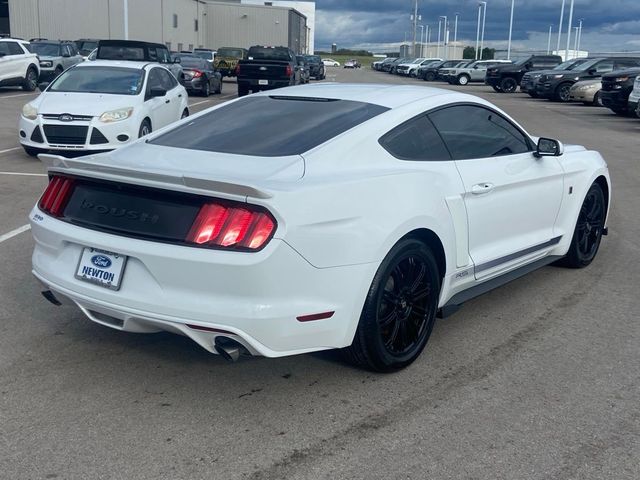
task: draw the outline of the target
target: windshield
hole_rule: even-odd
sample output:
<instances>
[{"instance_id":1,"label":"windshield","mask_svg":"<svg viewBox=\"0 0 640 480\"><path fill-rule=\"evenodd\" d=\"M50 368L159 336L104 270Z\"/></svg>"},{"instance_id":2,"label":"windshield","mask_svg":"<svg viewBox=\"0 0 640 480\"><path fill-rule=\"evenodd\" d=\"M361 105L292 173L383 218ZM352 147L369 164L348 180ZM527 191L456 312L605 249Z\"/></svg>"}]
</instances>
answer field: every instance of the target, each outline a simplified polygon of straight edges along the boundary
<instances>
[{"instance_id":1,"label":"windshield","mask_svg":"<svg viewBox=\"0 0 640 480\"><path fill-rule=\"evenodd\" d=\"M315 56L307 55L305 57L309 63L321 63L321 61L322 61L320 56Z\"/></svg>"},{"instance_id":2,"label":"windshield","mask_svg":"<svg viewBox=\"0 0 640 480\"><path fill-rule=\"evenodd\" d=\"M117 67L94 66L90 67L73 68L66 71L57 78L51 85L47 91L54 92L93 93L105 94L128 95L136 95L140 93L144 78L144 74L143 70Z\"/></svg>"},{"instance_id":3,"label":"windshield","mask_svg":"<svg viewBox=\"0 0 640 480\"><path fill-rule=\"evenodd\" d=\"M388 110L384 107L356 101L298 97L277 96L250 96L223 106L196 118L190 122L175 128L154 139L149 143L178 148L243 155L271 157L299 155ZM247 132L250 132L250 141L247 141Z\"/></svg>"},{"instance_id":4,"label":"windshield","mask_svg":"<svg viewBox=\"0 0 640 480\"><path fill-rule=\"evenodd\" d=\"M424 61L424 59L419 58L414 60L410 63L412 64L415 64L420 63Z\"/></svg>"},{"instance_id":5,"label":"windshield","mask_svg":"<svg viewBox=\"0 0 640 480\"><path fill-rule=\"evenodd\" d=\"M517 66L523 65L528 62L531 58L532 57L524 57L526 58L522 58L514 62L514 65L519 65Z\"/></svg>"},{"instance_id":6,"label":"windshield","mask_svg":"<svg viewBox=\"0 0 640 480\"><path fill-rule=\"evenodd\" d=\"M55 44L43 43L31 43L30 50L40 56L60 56L60 45Z\"/></svg>"},{"instance_id":7,"label":"windshield","mask_svg":"<svg viewBox=\"0 0 640 480\"><path fill-rule=\"evenodd\" d=\"M573 62L565 69L568 70L574 70L589 60L585 58L586 59L574 60L570 61ZM562 69L558 68L556 69L560 70ZM570 62L566 62L564 63L568 63Z\"/></svg>"},{"instance_id":8,"label":"windshield","mask_svg":"<svg viewBox=\"0 0 640 480\"><path fill-rule=\"evenodd\" d=\"M578 65L571 70L580 71L584 71L588 70L598 62L602 59L592 59L585 61L585 62Z\"/></svg>"},{"instance_id":9,"label":"windshield","mask_svg":"<svg viewBox=\"0 0 640 480\"><path fill-rule=\"evenodd\" d=\"M204 51L195 51L194 54L198 57L206 60L210 60L214 57L213 56L212 52ZM183 60L189 57L182 57Z\"/></svg>"},{"instance_id":10,"label":"windshield","mask_svg":"<svg viewBox=\"0 0 640 480\"><path fill-rule=\"evenodd\" d=\"M221 48L217 50L217 55L227 57L242 58L244 57L244 53L242 49L232 48Z\"/></svg>"},{"instance_id":11,"label":"windshield","mask_svg":"<svg viewBox=\"0 0 640 480\"><path fill-rule=\"evenodd\" d=\"M465 66L465 68L472 68L477 65L481 65L483 64L479 62L481 61L474 61Z\"/></svg>"}]
</instances>

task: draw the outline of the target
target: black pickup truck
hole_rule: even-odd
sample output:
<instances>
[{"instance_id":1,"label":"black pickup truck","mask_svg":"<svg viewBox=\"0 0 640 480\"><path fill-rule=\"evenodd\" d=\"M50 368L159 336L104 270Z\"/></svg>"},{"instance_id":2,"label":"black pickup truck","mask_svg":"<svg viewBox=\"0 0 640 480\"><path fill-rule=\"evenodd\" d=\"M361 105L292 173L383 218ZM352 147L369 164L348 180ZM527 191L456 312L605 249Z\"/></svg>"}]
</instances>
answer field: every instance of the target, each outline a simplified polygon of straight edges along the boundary
<instances>
[{"instance_id":1,"label":"black pickup truck","mask_svg":"<svg viewBox=\"0 0 640 480\"><path fill-rule=\"evenodd\" d=\"M534 55L523 59L511 64L499 65L495 65L487 69L485 81L486 84L492 86L495 91L505 93L512 93L516 91L521 82L523 76L528 72L538 70L549 70L562 62L561 57L556 55Z\"/></svg>"},{"instance_id":2,"label":"black pickup truck","mask_svg":"<svg viewBox=\"0 0 640 480\"><path fill-rule=\"evenodd\" d=\"M238 96L244 96L249 93L295 85L301 83L301 74L295 54L287 47L252 46L248 52L247 59L239 61L236 67L236 72L238 88Z\"/></svg>"},{"instance_id":3,"label":"black pickup truck","mask_svg":"<svg viewBox=\"0 0 640 480\"><path fill-rule=\"evenodd\" d=\"M634 88L634 84L637 78L640 74L640 69L619 70L602 76L602 88L600 92L602 104L618 115L625 115L629 113L629 97ZM631 113L635 113L634 109Z\"/></svg>"}]
</instances>

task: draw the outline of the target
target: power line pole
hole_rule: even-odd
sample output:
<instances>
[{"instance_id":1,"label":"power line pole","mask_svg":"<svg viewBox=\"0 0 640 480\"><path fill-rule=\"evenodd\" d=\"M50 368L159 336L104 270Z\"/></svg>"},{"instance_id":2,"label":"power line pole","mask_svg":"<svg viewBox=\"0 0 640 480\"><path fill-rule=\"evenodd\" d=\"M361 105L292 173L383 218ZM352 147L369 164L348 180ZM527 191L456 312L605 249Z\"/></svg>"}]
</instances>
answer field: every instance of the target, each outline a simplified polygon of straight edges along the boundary
<instances>
[{"instance_id":1,"label":"power line pole","mask_svg":"<svg viewBox=\"0 0 640 480\"><path fill-rule=\"evenodd\" d=\"M563 19L565 6L565 0L562 0L562 4L560 16L559 25L557 44L557 48L556 51L559 55L561 39L563 23Z\"/></svg>"},{"instance_id":2,"label":"power line pole","mask_svg":"<svg viewBox=\"0 0 640 480\"><path fill-rule=\"evenodd\" d=\"M129 19L128 4L128 0L124 0L123 6L124 24L124 39L127 40L129 39Z\"/></svg>"},{"instance_id":3,"label":"power line pole","mask_svg":"<svg viewBox=\"0 0 640 480\"><path fill-rule=\"evenodd\" d=\"M567 43L565 53L565 61L569 59L570 42L571 38L572 28L573 15L574 7L574 0L571 0L570 7L568 26L567 35Z\"/></svg>"}]
</instances>

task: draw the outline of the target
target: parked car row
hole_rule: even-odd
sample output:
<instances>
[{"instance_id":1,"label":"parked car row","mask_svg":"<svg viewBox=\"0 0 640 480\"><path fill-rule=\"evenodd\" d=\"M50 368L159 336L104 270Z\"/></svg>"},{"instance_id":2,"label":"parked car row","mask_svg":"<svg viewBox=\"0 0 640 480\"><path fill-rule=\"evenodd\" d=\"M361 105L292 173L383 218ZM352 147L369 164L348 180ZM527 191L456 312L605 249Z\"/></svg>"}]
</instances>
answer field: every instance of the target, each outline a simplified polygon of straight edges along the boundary
<instances>
[{"instance_id":1,"label":"parked car row","mask_svg":"<svg viewBox=\"0 0 640 480\"><path fill-rule=\"evenodd\" d=\"M520 86L520 91L536 98L544 98L558 102L581 102L587 105L604 106L621 115L632 113L640 117L638 103L640 99L640 57L613 56L607 57L591 57L574 59L563 62L559 55L532 55L513 62L506 60L443 60L429 59L387 58L372 63L372 69L379 71L414 77L427 81L441 81L464 86L471 82L482 82L491 87L498 93L515 93Z\"/></svg>"}]
</instances>

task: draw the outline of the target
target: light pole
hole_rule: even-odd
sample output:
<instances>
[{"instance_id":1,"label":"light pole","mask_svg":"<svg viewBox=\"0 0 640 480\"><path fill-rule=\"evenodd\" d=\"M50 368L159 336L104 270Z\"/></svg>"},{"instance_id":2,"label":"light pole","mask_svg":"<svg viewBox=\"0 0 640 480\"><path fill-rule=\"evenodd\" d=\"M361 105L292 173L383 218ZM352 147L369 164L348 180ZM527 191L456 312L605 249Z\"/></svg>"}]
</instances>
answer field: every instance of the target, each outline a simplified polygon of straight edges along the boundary
<instances>
[{"instance_id":1,"label":"light pole","mask_svg":"<svg viewBox=\"0 0 640 480\"><path fill-rule=\"evenodd\" d=\"M438 20L443 19L444 21L444 29L443 42L442 40L443 48L447 43L447 37L448 31L447 20L447 16L440 16ZM440 54L440 50L439 48L438 58L442 58ZM443 50L445 50L444 47ZM440 34L439 37L440 39Z\"/></svg>"},{"instance_id":2,"label":"light pole","mask_svg":"<svg viewBox=\"0 0 640 480\"><path fill-rule=\"evenodd\" d=\"M457 13L455 14L454 33L454 57L456 56L457 52L455 49L457 48L457 39L458 23L458 19L460 15L461 14Z\"/></svg>"},{"instance_id":3,"label":"light pole","mask_svg":"<svg viewBox=\"0 0 640 480\"><path fill-rule=\"evenodd\" d=\"M424 57L424 25L420 25L421 30L420 39L420 57Z\"/></svg>"},{"instance_id":4,"label":"light pole","mask_svg":"<svg viewBox=\"0 0 640 480\"><path fill-rule=\"evenodd\" d=\"M565 61L568 60L569 51L572 27L573 14L574 6L574 1L576 0L571 0L570 7L568 24L567 35L567 43L565 53Z\"/></svg>"},{"instance_id":5,"label":"light pole","mask_svg":"<svg viewBox=\"0 0 640 480\"><path fill-rule=\"evenodd\" d=\"M583 24L583 19L580 19L579 22L578 38L577 47L578 52L580 51L581 45L582 28Z\"/></svg>"},{"instance_id":6,"label":"light pole","mask_svg":"<svg viewBox=\"0 0 640 480\"><path fill-rule=\"evenodd\" d=\"M429 25L427 25L427 33L426 31L427 39L427 56L430 56L430 52L429 54L430 48L430 44L431 26Z\"/></svg>"},{"instance_id":7,"label":"light pole","mask_svg":"<svg viewBox=\"0 0 640 480\"><path fill-rule=\"evenodd\" d=\"M482 0L481 4L483 4L483 11L482 30L480 48L480 59L482 59L483 55L484 42L484 38L486 19L487 2Z\"/></svg>"},{"instance_id":8,"label":"light pole","mask_svg":"<svg viewBox=\"0 0 640 480\"><path fill-rule=\"evenodd\" d=\"M565 0L562 0L562 4L559 23L559 27L557 43L557 47L556 52L559 53L560 49L561 38L563 22L563 18L565 6Z\"/></svg>"},{"instance_id":9,"label":"light pole","mask_svg":"<svg viewBox=\"0 0 640 480\"><path fill-rule=\"evenodd\" d=\"M478 5L478 11L477 30L477 34L475 50L475 58L477 61L478 57L479 46L480 36L481 14L482 10L482 5L480 2Z\"/></svg>"},{"instance_id":10,"label":"light pole","mask_svg":"<svg viewBox=\"0 0 640 480\"><path fill-rule=\"evenodd\" d=\"M575 29L574 36L574 58L577 58L578 40L579 31L579 27L573 27L574 31Z\"/></svg>"},{"instance_id":11,"label":"light pole","mask_svg":"<svg viewBox=\"0 0 640 480\"><path fill-rule=\"evenodd\" d=\"M441 16L438 20L438 30L437 49L437 57L440 58L440 47L441 29Z\"/></svg>"},{"instance_id":12,"label":"light pole","mask_svg":"<svg viewBox=\"0 0 640 480\"><path fill-rule=\"evenodd\" d=\"M550 25L549 29L548 44L547 51L547 55L551 54L550 53L551 44L552 28L554 26Z\"/></svg>"},{"instance_id":13,"label":"light pole","mask_svg":"<svg viewBox=\"0 0 640 480\"><path fill-rule=\"evenodd\" d=\"M507 59L510 60L511 48L512 38L513 16L514 18L514 1L516 0L512 0L511 5L510 21L509 30L508 46Z\"/></svg>"},{"instance_id":14,"label":"light pole","mask_svg":"<svg viewBox=\"0 0 640 480\"><path fill-rule=\"evenodd\" d=\"M124 39L127 40L129 39L129 23L128 4L128 0L123 0L123 7L124 29Z\"/></svg>"}]
</instances>

